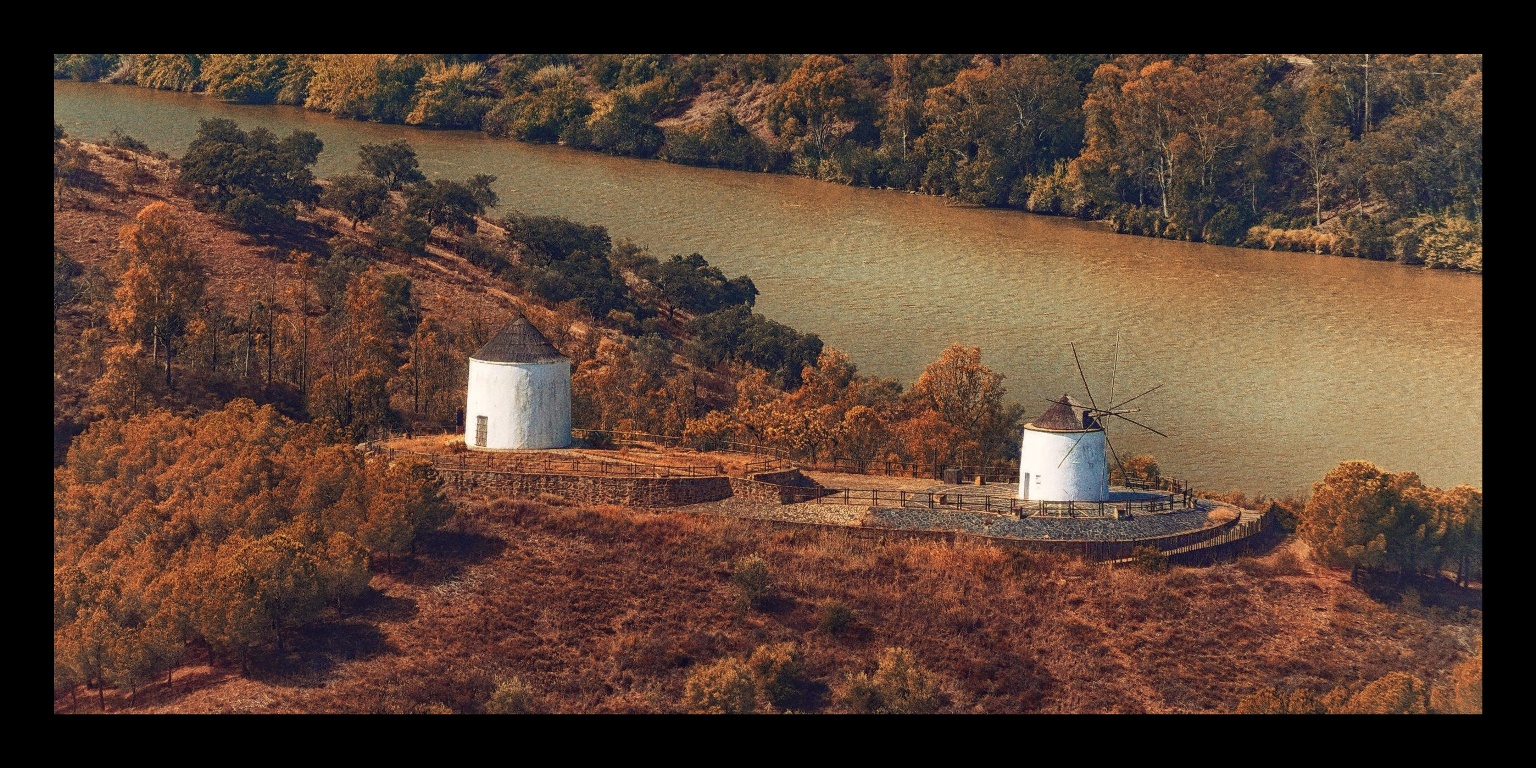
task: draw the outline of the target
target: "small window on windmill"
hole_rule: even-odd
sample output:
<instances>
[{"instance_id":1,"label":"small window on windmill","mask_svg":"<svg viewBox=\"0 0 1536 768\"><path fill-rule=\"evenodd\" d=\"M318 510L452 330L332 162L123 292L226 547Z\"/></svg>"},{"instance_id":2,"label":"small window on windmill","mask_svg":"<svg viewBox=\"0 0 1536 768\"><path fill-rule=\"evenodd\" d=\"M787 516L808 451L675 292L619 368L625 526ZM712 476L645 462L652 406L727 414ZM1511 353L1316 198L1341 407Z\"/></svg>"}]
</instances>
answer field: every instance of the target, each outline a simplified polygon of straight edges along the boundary
<instances>
[{"instance_id":1,"label":"small window on windmill","mask_svg":"<svg viewBox=\"0 0 1536 768\"><path fill-rule=\"evenodd\" d=\"M486 416L476 416L476 426L475 445L478 447L485 447L487 442L488 420Z\"/></svg>"}]
</instances>

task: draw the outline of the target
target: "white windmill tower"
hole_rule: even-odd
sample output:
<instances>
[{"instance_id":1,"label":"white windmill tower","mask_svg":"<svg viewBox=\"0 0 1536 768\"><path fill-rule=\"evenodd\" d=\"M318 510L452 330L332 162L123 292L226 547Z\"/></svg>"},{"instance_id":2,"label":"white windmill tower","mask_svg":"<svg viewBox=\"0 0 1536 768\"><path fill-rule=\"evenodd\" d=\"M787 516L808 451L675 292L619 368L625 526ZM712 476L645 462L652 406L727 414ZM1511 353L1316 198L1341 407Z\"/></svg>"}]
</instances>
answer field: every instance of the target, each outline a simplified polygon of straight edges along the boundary
<instances>
[{"instance_id":1,"label":"white windmill tower","mask_svg":"<svg viewBox=\"0 0 1536 768\"><path fill-rule=\"evenodd\" d=\"M467 396L465 414L465 444L472 449L496 450L563 448L571 445L571 361L562 354L521 314L515 316L469 359Z\"/></svg>"},{"instance_id":2,"label":"white windmill tower","mask_svg":"<svg viewBox=\"0 0 1536 768\"><path fill-rule=\"evenodd\" d=\"M1119 403L1105 408L1098 407L1082 369L1074 344L1073 354L1090 403L1085 405L1066 394L1050 401L1054 404L1038 417L1024 425L1021 448L1018 498L1023 500L1104 502L1110 499L1107 449L1124 475L1124 468L1109 439L1105 424L1109 417L1119 418L1162 436L1167 435L1125 415L1140 410L1125 405L1161 387L1157 386ZM1110 398L1113 403L1113 373Z\"/></svg>"}]
</instances>

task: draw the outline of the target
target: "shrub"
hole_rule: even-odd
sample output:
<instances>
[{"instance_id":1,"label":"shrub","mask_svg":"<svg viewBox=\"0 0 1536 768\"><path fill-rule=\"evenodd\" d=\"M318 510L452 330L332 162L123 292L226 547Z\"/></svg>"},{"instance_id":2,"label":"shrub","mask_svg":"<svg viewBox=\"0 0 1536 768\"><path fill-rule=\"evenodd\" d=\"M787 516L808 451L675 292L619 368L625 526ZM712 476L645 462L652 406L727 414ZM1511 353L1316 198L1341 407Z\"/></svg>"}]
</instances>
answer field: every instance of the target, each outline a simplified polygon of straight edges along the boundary
<instances>
[{"instance_id":1,"label":"shrub","mask_svg":"<svg viewBox=\"0 0 1536 768\"><path fill-rule=\"evenodd\" d=\"M937 712L947 704L947 697L932 674L917 665L911 651L898 647L888 647L881 654L875 674L858 673L850 677L841 703L848 712L870 714L931 714Z\"/></svg>"},{"instance_id":2,"label":"shrub","mask_svg":"<svg viewBox=\"0 0 1536 768\"><path fill-rule=\"evenodd\" d=\"M772 591L772 582L766 561L758 555L750 554L737 560L733 567L731 581L740 590L742 598L750 607L757 608L761 607L770 599Z\"/></svg>"},{"instance_id":3,"label":"shrub","mask_svg":"<svg viewBox=\"0 0 1536 768\"><path fill-rule=\"evenodd\" d=\"M151 151L148 144L125 133L115 127L109 134L109 145L116 149L147 154Z\"/></svg>"},{"instance_id":4,"label":"shrub","mask_svg":"<svg viewBox=\"0 0 1536 768\"><path fill-rule=\"evenodd\" d=\"M1135 547L1132 551L1130 559L1133 566L1145 573L1159 573L1166 572L1170 567L1168 556L1155 547L1142 545Z\"/></svg>"},{"instance_id":5,"label":"shrub","mask_svg":"<svg viewBox=\"0 0 1536 768\"><path fill-rule=\"evenodd\" d=\"M378 247L394 249L413 255L425 255L433 227L425 220L411 215L400 214L383 216L375 220L374 229L374 239Z\"/></svg>"},{"instance_id":6,"label":"shrub","mask_svg":"<svg viewBox=\"0 0 1536 768\"><path fill-rule=\"evenodd\" d=\"M853 611L841 602L835 601L825 605L821 611L817 629L825 634L834 635L841 633L851 626L855 618Z\"/></svg>"},{"instance_id":7,"label":"shrub","mask_svg":"<svg viewBox=\"0 0 1536 768\"><path fill-rule=\"evenodd\" d=\"M1245 238L1247 226L1244 216L1240 208L1228 205L1221 208L1206 222L1202 236L1203 241L1211 244L1229 246L1241 245Z\"/></svg>"},{"instance_id":8,"label":"shrub","mask_svg":"<svg viewBox=\"0 0 1536 768\"><path fill-rule=\"evenodd\" d=\"M1334 711L1343 714L1424 714L1428 712L1428 688L1422 680L1405 672L1392 672L1367 685L1348 699L1344 706Z\"/></svg>"},{"instance_id":9,"label":"shrub","mask_svg":"<svg viewBox=\"0 0 1536 768\"><path fill-rule=\"evenodd\" d=\"M1346 253L1347 240L1331 234L1305 228L1297 229L1284 229L1256 226L1248 229L1239 243L1251 247L1260 247L1274 250L1328 254Z\"/></svg>"},{"instance_id":10,"label":"shrub","mask_svg":"<svg viewBox=\"0 0 1536 768\"><path fill-rule=\"evenodd\" d=\"M728 657L694 671L686 680L684 694L684 706L689 713L700 714L750 714L756 711L758 690L757 682L751 668L740 660Z\"/></svg>"},{"instance_id":11,"label":"shrub","mask_svg":"<svg viewBox=\"0 0 1536 768\"><path fill-rule=\"evenodd\" d=\"M1438 686L1434 689L1435 701L1434 711L1438 713L1469 714L1482 714L1483 710L1482 702L1483 672L1481 639L1479 639L1476 654L1452 667L1449 685Z\"/></svg>"},{"instance_id":12,"label":"shrub","mask_svg":"<svg viewBox=\"0 0 1536 768\"><path fill-rule=\"evenodd\" d=\"M491 714L531 714L537 711L534 693L531 687L516 675L510 679L499 682L486 705L486 711Z\"/></svg>"},{"instance_id":13,"label":"shrub","mask_svg":"<svg viewBox=\"0 0 1536 768\"><path fill-rule=\"evenodd\" d=\"M1391 252L1394 259L1407 264L1421 264L1428 267L1465 269L1476 272L1482 272L1482 223L1451 215L1422 214L1407 221L1405 226L1391 237Z\"/></svg>"},{"instance_id":14,"label":"shrub","mask_svg":"<svg viewBox=\"0 0 1536 768\"><path fill-rule=\"evenodd\" d=\"M1274 575L1289 576L1307 575L1308 571L1301 557L1295 552L1291 550L1286 550L1275 556L1273 570Z\"/></svg>"},{"instance_id":15,"label":"shrub","mask_svg":"<svg viewBox=\"0 0 1536 768\"><path fill-rule=\"evenodd\" d=\"M748 663L763 694L772 705L781 709L803 709L808 704L813 683L807 676L803 656L792 642L759 646L752 654Z\"/></svg>"}]
</instances>

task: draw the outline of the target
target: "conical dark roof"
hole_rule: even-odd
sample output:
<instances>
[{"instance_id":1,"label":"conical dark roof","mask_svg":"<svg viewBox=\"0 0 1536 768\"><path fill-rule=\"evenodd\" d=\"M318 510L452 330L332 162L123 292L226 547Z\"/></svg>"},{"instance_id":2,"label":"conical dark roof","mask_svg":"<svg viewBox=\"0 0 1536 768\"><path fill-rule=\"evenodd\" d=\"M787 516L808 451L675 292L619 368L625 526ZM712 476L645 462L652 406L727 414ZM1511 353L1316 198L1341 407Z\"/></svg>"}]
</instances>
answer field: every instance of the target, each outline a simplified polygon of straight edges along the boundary
<instances>
[{"instance_id":1,"label":"conical dark roof","mask_svg":"<svg viewBox=\"0 0 1536 768\"><path fill-rule=\"evenodd\" d=\"M1072 430L1099 429L1100 425L1092 416L1085 413L1088 408L1066 394L1064 394L1053 402L1052 406L1029 424L1034 427L1053 430Z\"/></svg>"},{"instance_id":2,"label":"conical dark roof","mask_svg":"<svg viewBox=\"0 0 1536 768\"><path fill-rule=\"evenodd\" d=\"M565 358L523 315L517 314L483 346L470 359L488 362L519 363L536 363L553 362Z\"/></svg>"}]
</instances>

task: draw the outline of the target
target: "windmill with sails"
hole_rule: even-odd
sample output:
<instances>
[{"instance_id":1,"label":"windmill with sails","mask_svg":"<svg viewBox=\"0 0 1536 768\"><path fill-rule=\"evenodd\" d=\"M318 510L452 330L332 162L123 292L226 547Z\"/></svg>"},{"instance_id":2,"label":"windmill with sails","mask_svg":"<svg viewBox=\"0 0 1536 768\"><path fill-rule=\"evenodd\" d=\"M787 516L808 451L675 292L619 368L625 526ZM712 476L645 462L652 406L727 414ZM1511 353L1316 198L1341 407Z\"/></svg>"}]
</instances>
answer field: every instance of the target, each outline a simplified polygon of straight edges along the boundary
<instances>
[{"instance_id":1,"label":"windmill with sails","mask_svg":"<svg viewBox=\"0 0 1536 768\"><path fill-rule=\"evenodd\" d=\"M1098 406L1073 343L1072 350L1088 401L1086 405L1066 393L1048 401L1053 404L1038 417L1023 426L1017 498L1026 500L1103 502L1110 499L1108 458L1112 457L1125 476L1124 466L1109 439L1106 425L1112 419L1119 419L1164 437L1165 433L1130 418L1127 414L1139 412L1140 408L1126 408L1128 404L1160 388L1161 384L1118 403L1114 403L1112 368L1109 406ZM1118 365L1118 341L1115 356Z\"/></svg>"}]
</instances>

